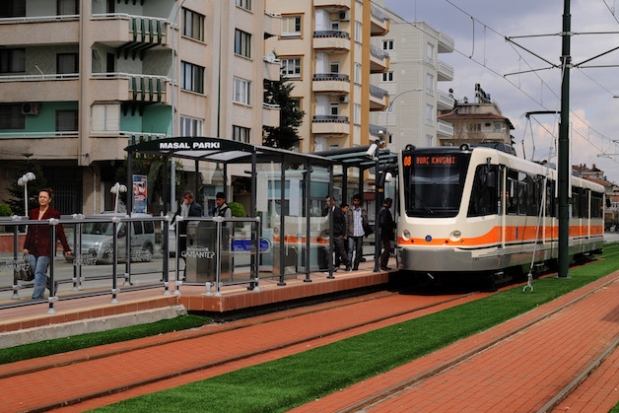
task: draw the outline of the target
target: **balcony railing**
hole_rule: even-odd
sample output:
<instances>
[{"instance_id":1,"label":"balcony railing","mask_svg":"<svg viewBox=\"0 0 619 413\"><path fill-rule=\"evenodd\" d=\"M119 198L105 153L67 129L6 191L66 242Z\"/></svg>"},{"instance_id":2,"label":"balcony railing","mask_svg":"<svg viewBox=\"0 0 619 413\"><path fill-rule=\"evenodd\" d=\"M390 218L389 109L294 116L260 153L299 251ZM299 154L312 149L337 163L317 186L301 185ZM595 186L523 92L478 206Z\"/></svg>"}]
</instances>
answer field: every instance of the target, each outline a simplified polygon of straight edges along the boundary
<instances>
[{"instance_id":1,"label":"balcony railing","mask_svg":"<svg viewBox=\"0 0 619 413\"><path fill-rule=\"evenodd\" d=\"M349 123L349 119L347 116L335 115L315 115L312 120L313 122L320 123Z\"/></svg>"},{"instance_id":2,"label":"balcony railing","mask_svg":"<svg viewBox=\"0 0 619 413\"><path fill-rule=\"evenodd\" d=\"M318 73L313 75L313 80L316 81L344 81L348 82L349 80L349 75L344 74L340 73Z\"/></svg>"},{"instance_id":3,"label":"balcony railing","mask_svg":"<svg viewBox=\"0 0 619 413\"><path fill-rule=\"evenodd\" d=\"M317 38L337 38L350 39L350 35L347 31L337 30L321 30L319 31L314 31L314 37Z\"/></svg>"},{"instance_id":4,"label":"balcony railing","mask_svg":"<svg viewBox=\"0 0 619 413\"><path fill-rule=\"evenodd\" d=\"M31 81L42 81L65 80L72 80L79 79L79 73L72 73L70 74L48 74L26 75L12 75L0 76L0 82L8 82Z\"/></svg>"}]
</instances>

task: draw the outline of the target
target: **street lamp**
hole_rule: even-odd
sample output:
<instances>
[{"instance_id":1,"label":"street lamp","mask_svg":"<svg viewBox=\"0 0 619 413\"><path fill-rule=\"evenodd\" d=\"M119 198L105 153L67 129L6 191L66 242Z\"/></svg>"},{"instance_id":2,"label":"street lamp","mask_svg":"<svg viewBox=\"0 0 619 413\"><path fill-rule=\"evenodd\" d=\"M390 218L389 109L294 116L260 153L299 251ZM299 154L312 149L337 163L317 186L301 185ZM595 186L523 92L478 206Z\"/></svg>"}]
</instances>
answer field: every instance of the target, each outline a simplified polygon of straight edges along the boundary
<instances>
[{"instance_id":1,"label":"street lamp","mask_svg":"<svg viewBox=\"0 0 619 413\"><path fill-rule=\"evenodd\" d=\"M119 201L121 192L127 192L127 187L117 182L110 190L111 193L115 194L115 203L114 212L118 212Z\"/></svg>"},{"instance_id":2,"label":"street lamp","mask_svg":"<svg viewBox=\"0 0 619 413\"><path fill-rule=\"evenodd\" d=\"M389 131L388 133L389 125L389 119L390 109L393 110L393 106L396 100L401 96L408 93L424 91L423 90L422 88L415 88L417 89L412 89L401 92L395 95L391 101L390 99L390 103L386 114L385 136L389 137Z\"/></svg>"},{"instance_id":3,"label":"street lamp","mask_svg":"<svg viewBox=\"0 0 619 413\"><path fill-rule=\"evenodd\" d=\"M33 172L28 172L20 178L18 180L18 185L24 187L24 197L25 209L24 216L28 216L28 198L27 183L36 179L36 177Z\"/></svg>"}]
</instances>

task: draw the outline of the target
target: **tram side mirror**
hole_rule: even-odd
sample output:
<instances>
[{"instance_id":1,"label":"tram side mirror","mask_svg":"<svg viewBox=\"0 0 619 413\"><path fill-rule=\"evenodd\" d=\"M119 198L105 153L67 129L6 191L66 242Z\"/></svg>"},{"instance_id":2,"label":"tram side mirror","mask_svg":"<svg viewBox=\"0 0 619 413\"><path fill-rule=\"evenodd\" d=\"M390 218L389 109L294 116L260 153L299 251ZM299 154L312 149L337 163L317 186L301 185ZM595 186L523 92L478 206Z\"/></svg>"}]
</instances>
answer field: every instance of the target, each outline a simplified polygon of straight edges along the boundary
<instances>
[{"instance_id":1,"label":"tram side mirror","mask_svg":"<svg viewBox=\"0 0 619 413\"><path fill-rule=\"evenodd\" d=\"M490 171L489 173L488 171L486 182L488 188L496 188L496 174L494 171Z\"/></svg>"}]
</instances>

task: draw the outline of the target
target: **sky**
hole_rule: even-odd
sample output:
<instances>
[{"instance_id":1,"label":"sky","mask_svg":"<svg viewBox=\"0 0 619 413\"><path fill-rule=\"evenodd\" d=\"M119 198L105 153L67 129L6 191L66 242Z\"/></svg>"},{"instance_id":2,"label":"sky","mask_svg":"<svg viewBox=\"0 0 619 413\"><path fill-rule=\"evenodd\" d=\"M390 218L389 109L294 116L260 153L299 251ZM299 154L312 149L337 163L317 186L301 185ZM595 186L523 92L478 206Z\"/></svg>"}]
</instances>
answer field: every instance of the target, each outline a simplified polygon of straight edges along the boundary
<instances>
[{"instance_id":1,"label":"sky","mask_svg":"<svg viewBox=\"0 0 619 413\"><path fill-rule=\"evenodd\" d=\"M410 22L421 21L455 39L454 53L440 54L439 59L454 68L454 80L450 82L439 82L438 88L445 91L452 88L456 99L468 98L474 100L474 85L478 83L516 127L512 132L519 155L534 160L548 159L552 163L557 163L559 115L549 114L525 116L526 112L541 111L559 112L561 107L561 89L563 72L561 65L564 0L385 0L386 7ZM570 94L570 142L571 164L585 164L590 168L594 165L603 170L608 180L619 184L619 48L619 23L619 0L572 0L570 4L571 25L570 54L573 66L569 71Z\"/></svg>"}]
</instances>

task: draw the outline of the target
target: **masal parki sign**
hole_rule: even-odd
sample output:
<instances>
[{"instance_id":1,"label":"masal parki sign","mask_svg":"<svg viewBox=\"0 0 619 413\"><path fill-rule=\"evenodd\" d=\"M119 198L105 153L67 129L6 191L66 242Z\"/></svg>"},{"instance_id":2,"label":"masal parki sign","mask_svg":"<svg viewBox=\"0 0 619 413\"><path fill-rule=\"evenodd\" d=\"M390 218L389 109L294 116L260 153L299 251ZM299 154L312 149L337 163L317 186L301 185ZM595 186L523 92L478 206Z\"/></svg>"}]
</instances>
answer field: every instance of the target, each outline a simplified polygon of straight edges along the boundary
<instances>
[{"instance_id":1,"label":"masal parki sign","mask_svg":"<svg viewBox=\"0 0 619 413\"><path fill-rule=\"evenodd\" d=\"M202 149L220 149L221 142L204 141L200 142L186 142L181 141L177 142L159 142L159 150L174 149L185 149L189 150Z\"/></svg>"}]
</instances>

